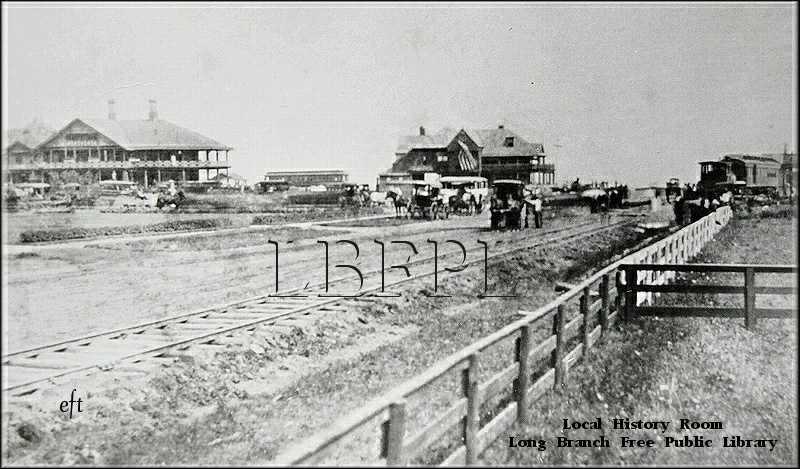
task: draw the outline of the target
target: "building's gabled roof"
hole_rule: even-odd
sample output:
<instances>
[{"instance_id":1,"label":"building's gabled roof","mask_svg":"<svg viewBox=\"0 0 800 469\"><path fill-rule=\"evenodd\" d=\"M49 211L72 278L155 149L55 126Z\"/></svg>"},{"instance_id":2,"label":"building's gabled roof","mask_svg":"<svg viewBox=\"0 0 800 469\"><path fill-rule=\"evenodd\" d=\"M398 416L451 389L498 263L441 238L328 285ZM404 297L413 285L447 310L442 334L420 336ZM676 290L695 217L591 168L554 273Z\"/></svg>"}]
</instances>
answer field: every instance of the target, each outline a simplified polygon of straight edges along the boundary
<instances>
[{"instance_id":1,"label":"building's gabled roof","mask_svg":"<svg viewBox=\"0 0 800 469\"><path fill-rule=\"evenodd\" d=\"M542 143L530 143L515 133L505 128L501 129L476 129L467 131L468 135L473 138L477 145L482 146L482 156L489 157L524 156L540 156L544 155L544 149ZM513 147L508 147L504 145L507 137L514 137Z\"/></svg>"},{"instance_id":2,"label":"building's gabled roof","mask_svg":"<svg viewBox=\"0 0 800 469\"><path fill-rule=\"evenodd\" d=\"M398 155L405 154L414 149L433 149L446 148L460 131L447 128L445 128L434 134L430 135L417 135L401 136L395 153Z\"/></svg>"},{"instance_id":3,"label":"building's gabled roof","mask_svg":"<svg viewBox=\"0 0 800 469\"><path fill-rule=\"evenodd\" d=\"M230 173L226 174L222 173L210 179L213 180L219 181L231 179L232 180L242 180L242 181L246 180L245 178L235 173Z\"/></svg>"},{"instance_id":4,"label":"building's gabled roof","mask_svg":"<svg viewBox=\"0 0 800 469\"><path fill-rule=\"evenodd\" d=\"M51 137L56 131L46 124L35 119L23 128L15 128L6 130L4 150L19 142L29 149L33 149L43 142Z\"/></svg>"},{"instance_id":5,"label":"building's gabled roof","mask_svg":"<svg viewBox=\"0 0 800 469\"><path fill-rule=\"evenodd\" d=\"M142 150L172 149L177 150L233 150L230 147L198 133L163 120L124 120L80 118L72 121L54 136L43 143L47 143L73 124L78 121L94 129L127 151Z\"/></svg>"},{"instance_id":6,"label":"building's gabled roof","mask_svg":"<svg viewBox=\"0 0 800 469\"><path fill-rule=\"evenodd\" d=\"M482 156L495 157L520 156L545 156L544 149L542 143L530 143L515 133L505 128L479 129L465 130L466 134L482 149ZM399 139L396 155L404 155L414 149L435 149L446 148L458 134L457 130L446 128L432 135L418 135L404 136ZM514 147L505 146L506 137L514 137Z\"/></svg>"}]
</instances>

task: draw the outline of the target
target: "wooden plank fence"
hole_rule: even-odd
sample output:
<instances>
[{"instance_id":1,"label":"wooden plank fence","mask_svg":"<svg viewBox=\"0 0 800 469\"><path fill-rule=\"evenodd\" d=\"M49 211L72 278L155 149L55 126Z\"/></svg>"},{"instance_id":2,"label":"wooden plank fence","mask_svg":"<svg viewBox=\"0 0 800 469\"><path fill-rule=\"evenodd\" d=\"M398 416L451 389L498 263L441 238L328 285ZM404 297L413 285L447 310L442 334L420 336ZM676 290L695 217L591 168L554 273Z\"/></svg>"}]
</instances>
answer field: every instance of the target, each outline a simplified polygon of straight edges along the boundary
<instances>
[{"instance_id":1,"label":"wooden plank fence","mask_svg":"<svg viewBox=\"0 0 800 469\"><path fill-rule=\"evenodd\" d=\"M731 218L730 208L726 206L671 235L604 268L546 305L533 312L521 311L523 318L445 358L415 377L349 415L333 427L310 438L281 455L275 463L279 465L314 465L337 459L340 454L353 457L348 451L335 451L349 437L377 425L379 441L367 464L407 465L423 455L449 431L460 431L460 443L450 448L441 465L474 465L479 454L515 421L528 422L527 411L533 402L549 390L562 385L575 363L593 347L605 331L626 311L625 304L639 303L638 295L652 295L650 291L633 294L625 292L619 268L644 263L649 265L685 262L694 256ZM408 403L442 376L461 372L461 396L454 395L451 403L418 428L412 428ZM513 356L508 364L485 380L480 381L479 366L490 348L513 340ZM513 386L511 398L485 422L481 424L481 405L490 399L496 399L508 386ZM650 280L655 284L667 282L675 272L652 271ZM624 271L627 279L644 280L645 270L629 269ZM531 341L535 331L546 334L536 345ZM578 313L569 319L569 311Z\"/></svg>"},{"instance_id":2,"label":"wooden plank fence","mask_svg":"<svg viewBox=\"0 0 800 469\"><path fill-rule=\"evenodd\" d=\"M661 272L738 273L743 275L743 285L701 285L682 283L654 284L634 282L627 286L630 297L638 296L641 291L647 294L657 293L712 294L739 294L743 296L743 307L706 307L686 305L676 306L654 306L631 302L626 305L626 315L630 317L645 316L653 316L676 317L681 316L710 317L745 318L745 325L749 330L755 326L758 318L795 318L797 313L796 309L788 308L756 308L756 294L781 295L797 295L797 288L793 286L780 286L756 285L755 273L796 274L798 270L797 266L786 265L730 264L681 264L673 265L651 264L627 264L620 267L630 274L630 278L639 279L639 272Z\"/></svg>"}]
</instances>

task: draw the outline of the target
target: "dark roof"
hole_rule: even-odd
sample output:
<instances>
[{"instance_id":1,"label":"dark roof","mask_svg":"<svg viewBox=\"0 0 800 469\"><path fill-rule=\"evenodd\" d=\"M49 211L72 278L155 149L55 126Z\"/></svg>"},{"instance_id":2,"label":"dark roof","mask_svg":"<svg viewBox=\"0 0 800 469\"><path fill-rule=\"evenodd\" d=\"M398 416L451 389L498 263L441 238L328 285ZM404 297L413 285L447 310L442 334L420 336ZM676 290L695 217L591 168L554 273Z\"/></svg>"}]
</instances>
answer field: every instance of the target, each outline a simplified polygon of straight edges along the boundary
<instances>
[{"instance_id":1,"label":"dark roof","mask_svg":"<svg viewBox=\"0 0 800 469\"><path fill-rule=\"evenodd\" d=\"M230 147L198 133L163 120L123 120L79 118L72 121L59 132L56 136L78 121L94 129L126 150L172 149L199 150L233 150Z\"/></svg>"},{"instance_id":2,"label":"dark roof","mask_svg":"<svg viewBox=\"0 0 800 469\"><path fill-rule=\"evenodd\" d=\"M434 134L428 135L419 135L401 136L396 150L396 154L405 154L414 149L431 149L446 148L457 134L457 130L445 128Z\"/></svg>"},{"instance_id":3,"label":"dark roof","mask_svg":"<svg viewBox=\"0 0 800 469\"><path fill-rule=\"evenodd\" d=\"M544 149L542 143L530 143L509 129L479 129L465 130L465 132L482 150L482 156L494 157L517 156L544 156ZM446 128L432 135L414 135L400 137L396 151L396 155L404 155L415 149L442 149L447 147L460 131ZM505 146L506 137L514 137L514 147Z\"/></svg>"},{"instance_id":4,"label":"dark roof","mask_svg":"<svg viewBox=\"0 0 800 469\"><path fill-rule=\"evenodd\" d=\"M544 149L542 143L530 143L511 130L510 129L479 129L466 131L467 133L475 142L479 146L483 148L481 155L485 157L526 156L540 156L544 155ZM508 137L514 137L514 147L509 147L505 146L505 142Z\"/></svg>"},{"instance_id":5,"label":"dark roof","mask_svg":"<svg viewBox=\"0 0 800 469\"><path fill-rule=\"evenodd\" d=\"M34 119L23 128L19 128L7 129L5 133L6 141L4 150L18 142L30 149L36 148L41 143L51 137L56 131L46 124Z\"/></svg>"},{"instance_id":6,"label":"dark roof","mask_svg":"<svg viewBox=\"0 0 800 469\"><path fill-rule=\"evenodd\" d=\"M343 170L291 170L287 171L272 171L266 172L265 176L292 175L343 175L348 174Z\"/></svg>"},{"instance_id":7,"label":"dark roof","mask_svg":"<svg viewBox=\"0 0 800 469\"><path fill-rule=\"evenodd\" d=\"M213 180L219 181L227 179L236 180L245 180L245 178L235 173L230 173L226 174L222 173L210 179Z\"/></svg>"},{"instance_id":8,"label":"dark roof","mask_svg":"<svg viewBox=\"0 0 800 469\"><path fill-rule=\"evenodd\" d=\"M726 156L722 159L738 159L744 161L754 161L768 163L773 163L779 166L780 162L771 157L750 155L740 154L731 154Z\"/></svg>"}]
</instances>

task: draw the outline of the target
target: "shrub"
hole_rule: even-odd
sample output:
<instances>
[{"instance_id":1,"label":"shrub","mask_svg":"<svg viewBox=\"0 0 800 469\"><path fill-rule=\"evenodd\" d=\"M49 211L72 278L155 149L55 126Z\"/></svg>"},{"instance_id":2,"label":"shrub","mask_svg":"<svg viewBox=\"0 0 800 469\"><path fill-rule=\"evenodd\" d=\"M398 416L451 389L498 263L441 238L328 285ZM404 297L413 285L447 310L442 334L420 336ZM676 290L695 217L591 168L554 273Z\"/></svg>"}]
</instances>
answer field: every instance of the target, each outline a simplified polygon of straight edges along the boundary
<instances>
[{"instance_id":1,"label":"shrub","mask_svg":"<svg viewBox=\"0 0 800 469\"><path fill-rule=\"evenodd\" d=\"M290 195L288 198L290 204L328 205L335 205L339 203L339 199L340 193L333 191L327 191L325 192L312 192Z\"/></svg>"},{"instance_id":2,"label":"shrub","mask_svg":"<svg viewBox=\"0 0 800 469\"><path fill-rule=\"evenodd\" d=\"M121 226L90 228L63 228L25 231L20 234L21 243L53 242L74 239L80 239L130 234L167 232L223 228L233 225L230 219L197 219L195 220L179 220L141 226Z\"/></svg>"}]
</instances>

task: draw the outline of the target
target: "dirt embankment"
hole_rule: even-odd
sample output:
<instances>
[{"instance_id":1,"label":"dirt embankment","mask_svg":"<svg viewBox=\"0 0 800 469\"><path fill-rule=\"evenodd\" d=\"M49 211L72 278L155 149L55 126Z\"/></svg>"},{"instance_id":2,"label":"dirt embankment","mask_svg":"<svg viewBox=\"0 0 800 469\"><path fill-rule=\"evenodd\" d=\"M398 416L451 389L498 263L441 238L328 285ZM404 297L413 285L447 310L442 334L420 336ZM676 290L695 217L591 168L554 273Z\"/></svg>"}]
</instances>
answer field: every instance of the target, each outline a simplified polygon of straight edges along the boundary
<instances>
[{"instance_id":1,"label":"dirt embankment","mask_svg":"<svg viewBox=\"0 0 800 469\"><path fill-rule=\"evenodd\" d=\"M643 235L628 228L594 235L565 245L536 248L491 263L489 291L517 297L478 300L483 290L483 269L472 269L440 281L440 291L451 295L450 299L425 297L434 291L430 278L405 286L400 297L361 304L347 303L343 311L281 324L281 328L264 327L220 340L216 346L197 347L157 365L138 373L133 370L115 383L103 382L102 377L84 378L30 399L30 407L15 405L3 418L7 436L3 458L15 464L248 464L269 462L290 444L321 430L374 397L418 373L445 356L519 318L517 311L546 303L557 296L553 286L558 280L571 282L608 262L609 258L637 242ZM79 419L70 420L55 409L61 392L74 386L86 394L86 409ZM42 406L52 400L52 407Z\"/></svg>"}]
</instances>

